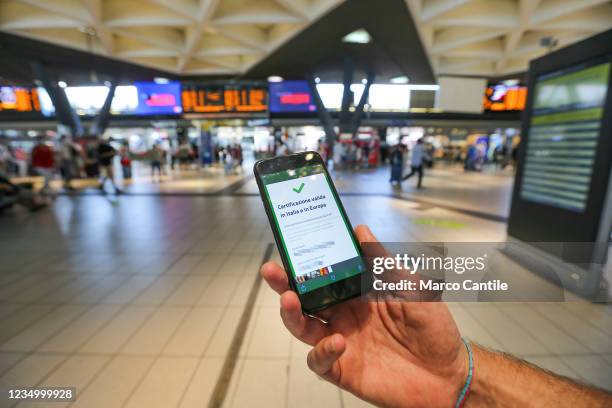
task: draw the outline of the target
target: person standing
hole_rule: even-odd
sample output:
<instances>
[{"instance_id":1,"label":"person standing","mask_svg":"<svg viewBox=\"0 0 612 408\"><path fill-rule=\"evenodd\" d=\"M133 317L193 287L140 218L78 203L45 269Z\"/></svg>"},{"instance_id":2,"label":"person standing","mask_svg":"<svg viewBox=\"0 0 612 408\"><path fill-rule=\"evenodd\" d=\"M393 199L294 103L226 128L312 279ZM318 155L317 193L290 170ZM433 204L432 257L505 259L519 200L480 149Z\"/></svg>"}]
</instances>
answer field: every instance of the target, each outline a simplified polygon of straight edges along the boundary
<instances>
[{"instance_id":1,"label":"person standing","mask_svg":"<svg viewBox=\"0 0 612 408\"><path fill-rule=\"evenodd\" d=\"M398 143L391 150L390 154L391 176L389 181L393 184L400 184L403 171L404 154L403 150L403 145Z\"/></svg>"},{"instance_id":2,"label":"person standing","mask_svg":"<svg viewBox=\"0 0 612 408\"><path fill-rule=\"evenodd\" d=\"M44 183L40 193L47 195L51 193L50 183L53 176L53 172L55 163L54 157L54 153L51 147L47 144L43 138L39 138L37 143L33 149L31 155L31 164L36 174L41 175L44 179Z\"/></svg>"},{"instance_id":3,"label":"person standing","mask_svg":"<svg viewBox=\"0 0 612 408\"><path fill-rule=\"evenodd\" d=\"M123 180L127 180L131 179L132 175L131 158L131 153L129 147L128 141L125 141L120 151L120 162L122 170Z\"/></svg>"},{"instance_id":4,"label":"person standing","mask_svg":"<svg viewBox=\"0 0 612 408\"><path fill-rule=\"evenodd\" d=\"M113 160L117 152L114 147L110 144L109 140L104 139L99 142L98 149L98 160L100 165L102 176L100 183L100 189L104 191L105 184L108 179L114 188L115 194L121 194L122 192L116 185L114 179Z\"/></svg>"},{"instance_id":5,"label":"person standing","mask_svg":"<svg viewBox=\"0 0 612 408\"><path fill-rule=\"evenodd\" d=\"M403 181L411 177L416 173L418 173L417 189L422 187L423 169L423 164L426 153L423 144L423 138L417 140L417 142L412 151L411 162L411 172L407 175L402 178L402 182Z\"/></svg>"},{"instance_id":6,"label":"person standing","mask_svg":"<svg viewBox=\"0 0 612 408\"><path fill-rule=\"evenodd\" d=\"M154 178L156 169L160 182L162 175L162 166L164 151L155 143L149 153L149 157L151 166L151 177Z\"/></svg>"}]
</instances>

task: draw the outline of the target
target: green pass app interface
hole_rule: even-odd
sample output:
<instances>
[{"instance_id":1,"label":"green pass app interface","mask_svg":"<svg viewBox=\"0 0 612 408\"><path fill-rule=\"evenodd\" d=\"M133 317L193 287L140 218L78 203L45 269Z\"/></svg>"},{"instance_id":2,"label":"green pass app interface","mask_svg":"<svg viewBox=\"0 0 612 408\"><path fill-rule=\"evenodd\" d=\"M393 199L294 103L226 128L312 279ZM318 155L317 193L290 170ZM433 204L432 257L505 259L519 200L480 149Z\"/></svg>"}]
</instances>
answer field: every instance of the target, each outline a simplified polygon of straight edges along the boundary
<instances>
[{"instance_id":1,"label":"green pass app interface","mask_svg":"<svg viewBox=\"0 0 612 408\"><path fill-rule=\"evenodd\" d=\"M351 237L348 224L342 216L321 164L305 166L294 170L289 170L263 175L262 179L265 186L267 198L273 210L275 222L280 232L283 245L294 273L298 291L304 293L360 273L364 270L364 265L355 243Z\"/></svg>"}]
</instances>

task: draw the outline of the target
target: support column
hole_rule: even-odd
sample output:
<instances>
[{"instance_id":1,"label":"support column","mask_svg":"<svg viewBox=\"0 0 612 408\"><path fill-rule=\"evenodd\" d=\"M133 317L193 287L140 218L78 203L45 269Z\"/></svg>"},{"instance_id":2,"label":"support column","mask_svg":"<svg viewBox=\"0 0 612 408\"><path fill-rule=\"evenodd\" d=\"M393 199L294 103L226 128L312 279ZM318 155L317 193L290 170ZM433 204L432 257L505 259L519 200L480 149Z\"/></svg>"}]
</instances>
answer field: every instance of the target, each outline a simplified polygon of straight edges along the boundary
<instances>
[{"instance_id":1,"label":"support column","mask_svg":"<svg viewBox=\"0 0 612 408\"><path fill-rule=\"evenodd\" d=\"M79 117L70 105L66 95L65 90L49 78L44 68L40 62L35 61L30 64L36 77L41 81L51 100L55 108L56 119L61 124L68 127L71 131L73 137L82 137L84 134L84 129Z\"/></svg>"},{"instance_id":2,"label":"support column","mask_svg":"<svg viewBox=\"0 0 612 408\"><path fill-rule=\"evenodd\" d=\"M115 93L117 80L112 80L110 85L109 90L104 103L95 119L90 127L89 134L92 136L101 137L106 129L110 118L110 110L113 99Z\"/></svg>"},{"instance_id":3,"label":"support column","mask_svg":"<svg viewBox=\"0 0 612 408\"><path fill-rule=\"evenodd\" d=\"M355 110L352 121L350 131L352 135L353 139L355 139L358 130L363 116L364 106L368 100L370 87L375 79L375 75L373 72L369 72L367 76L367 82L364 87L364 89L359 102Z\"/></svg>"},{"instance_id":4,"label":"support column","mask_svg":"<svg viewBox=\"0 0 612 408\"><path fill-rule=\"evenodd\" d=\"M326 136L326 142L329 147L329 152L333 151L333 146L336 139L336 135L333 124L333 121L330 114L326 109L324 105L316 87L316 82L313 74L309 74L307 78L309 85L311 93L313 97L319 119L324 129Z\"/></svg>"},{"instance_id":5,"label":"support column","mask_svg":"<svg viewBox=\"0 0 612 408\"><path fill-rule=\"evenodd\" d=\"M344 59L343 82L343 93L340 112L339 115L339 124L340 134L351 132L351 114L349 110L351 104L352 94L350 87L353 81L354 66L352 58L348 57Z\"/></svg>"}]
</instances>

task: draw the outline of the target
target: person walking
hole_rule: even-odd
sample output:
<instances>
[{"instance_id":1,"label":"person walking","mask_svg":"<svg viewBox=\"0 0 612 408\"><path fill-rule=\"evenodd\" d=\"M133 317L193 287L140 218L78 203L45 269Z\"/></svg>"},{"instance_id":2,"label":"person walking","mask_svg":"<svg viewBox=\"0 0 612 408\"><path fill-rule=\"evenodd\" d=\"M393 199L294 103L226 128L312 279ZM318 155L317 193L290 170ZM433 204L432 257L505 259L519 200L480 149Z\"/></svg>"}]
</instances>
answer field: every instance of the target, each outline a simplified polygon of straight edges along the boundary
<instances>
[{"instance_id":1,"label":"person walking","mask_svg":"<svg viewBox=\"0 0 612 408\"><path fill-rule=\"evenodd\" d=\"M417 140L417 142L412 151L411 162L411 172L402 178L402 181L406 180L411 177L416 173L418 173L417 189L422 187L423 169L423 164L426 153L423 144L423 138Z\"/></svg>"},{"instance_id":2,"label":"person walking","mask_svg":"<svg viewBox=\"0 0 612 408\"><path fill-rule=\"evenodd\" d=\"M116 185L114 180L113 161L114 158L117 153L114 147L111 145L109 140L104 139L99 142L98 149L98 160L100 165L102 176L99 186L100 190L104 191L105 184L108 179L110 181L116 194L121 194L122 192Z\"/></svg>"},{"instance_id":3,"label":"person walking","mask_svg":"<svg viewBox=\"0 0 612 408\"><path fill-rule=\"evenodd\" d=\"M50 183L53 176L53 172L55 164L53 149L47 144L43 138L39 138L37 143L31 153L31 164L35 173L43 177L44 183L40 193L46 195L50 195L52 191L51 190Z\"/></svg>"}]
</instances>

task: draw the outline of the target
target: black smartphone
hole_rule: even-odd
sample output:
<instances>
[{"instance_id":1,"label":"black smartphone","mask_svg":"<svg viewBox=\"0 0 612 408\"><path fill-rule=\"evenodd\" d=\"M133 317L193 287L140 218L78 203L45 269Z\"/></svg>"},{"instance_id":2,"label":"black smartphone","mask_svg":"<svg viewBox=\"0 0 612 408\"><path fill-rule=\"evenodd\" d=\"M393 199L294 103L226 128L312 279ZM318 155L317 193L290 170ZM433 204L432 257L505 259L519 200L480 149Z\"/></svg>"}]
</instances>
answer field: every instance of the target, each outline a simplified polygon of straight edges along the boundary
<instances>
[{"instance_id":1,"label":"black smartphone","mask_svg":"<svg viewBox=\"0 0 612 408\"><path fill-rule=\"evenodd\" d=\"M366 267L359 244L323 160L318 153L309 151L258 161L254 166L254 172L260 193L291 288L299 295L304 313L312 314L332 305L360 295L371 286L364 283Z\"/></svg>"}]
</instances>

